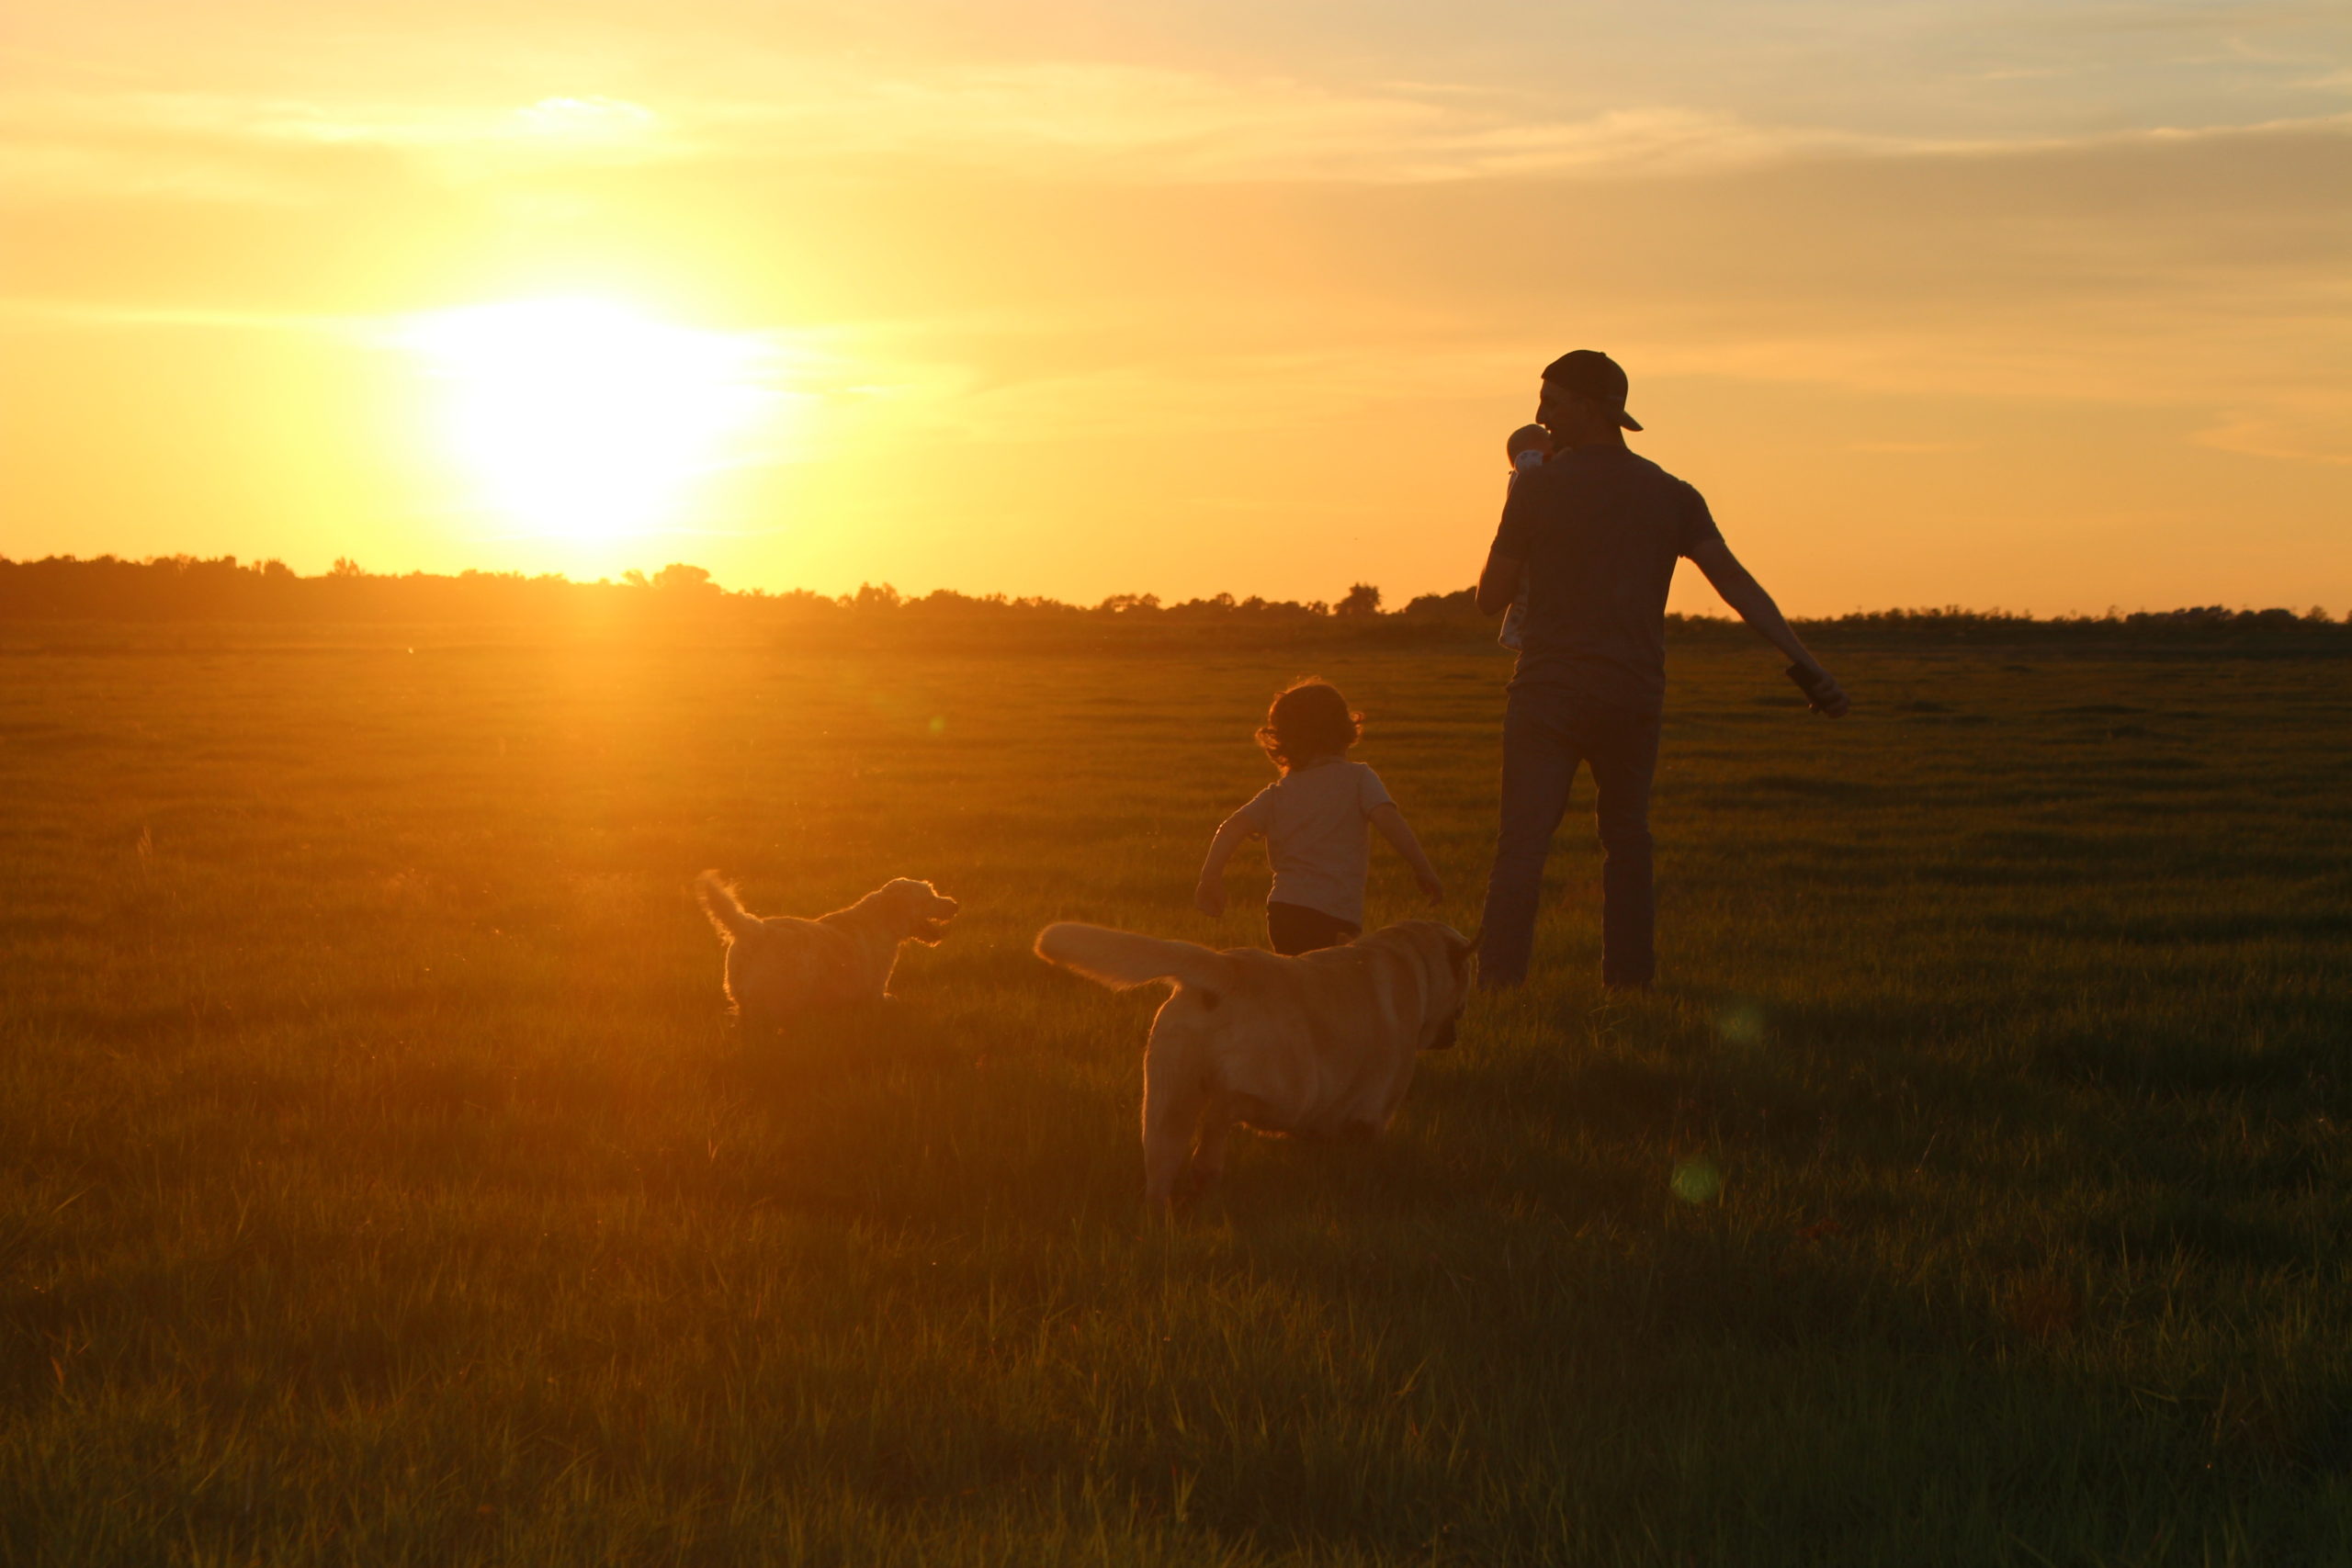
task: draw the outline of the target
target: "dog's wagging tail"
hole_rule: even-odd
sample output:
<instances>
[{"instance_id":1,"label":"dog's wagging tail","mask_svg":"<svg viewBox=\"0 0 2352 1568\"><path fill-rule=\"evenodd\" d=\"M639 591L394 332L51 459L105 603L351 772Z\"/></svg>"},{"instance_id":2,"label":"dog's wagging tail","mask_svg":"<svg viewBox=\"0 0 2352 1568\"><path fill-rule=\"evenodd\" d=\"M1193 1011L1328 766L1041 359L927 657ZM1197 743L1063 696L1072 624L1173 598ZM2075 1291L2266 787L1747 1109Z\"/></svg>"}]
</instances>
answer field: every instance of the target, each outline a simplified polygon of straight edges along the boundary
<instances>
[{"instance_id":1,"label":"dog's wagging tail","mask_svg":"<svg viewBox=\"0 0 2352 1568\"><path fill-rule=\"evenodd\" d=\"M1205 989L1227 976L1230 961L1217 952L1194 943L1165 940L1080 922L1056 922L1042 930L1034 947L1037 957L1111 988L1123 990L1161 980Z\"/></svg>"},{"instance_id":2,"label":"dog's wagging tail","mask_svg":"<svg viewBox=\"0 0 2352 1568\"><path fill-rule=\"evenodd\" d=\"M696 880L695 888L698 900L723 939L730 943L756 937L763 931L763 921L744 907L731 887L715 869L702 872Z\"/></svg>"}]
</instances>

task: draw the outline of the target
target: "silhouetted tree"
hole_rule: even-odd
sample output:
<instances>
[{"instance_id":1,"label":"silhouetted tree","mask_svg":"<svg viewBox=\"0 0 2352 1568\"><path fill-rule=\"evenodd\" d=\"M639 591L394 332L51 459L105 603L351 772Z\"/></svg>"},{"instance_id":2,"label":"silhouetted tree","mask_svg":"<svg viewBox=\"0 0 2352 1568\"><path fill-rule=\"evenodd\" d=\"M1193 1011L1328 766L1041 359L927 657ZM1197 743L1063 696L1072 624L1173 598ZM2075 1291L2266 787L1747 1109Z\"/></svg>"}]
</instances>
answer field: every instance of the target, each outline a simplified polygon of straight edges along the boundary
<instances>
[{"instance_id":1,"label":"silhouetted tree","mask_svg":"<svg viewBox=\"0 0 2352 1568\"><path fill-rule=\"evenodd\" d=\"M721 592L707 570L698 566L675 562L666 565L652 576L650 585L657 590L676 593L699 592Z\"/></svg>"},{"instance_id":2,"label":"silhouetted tree","mask_svg":"<svg viewBox=\"0 0 2352 1568\"><path fill-rule=\"evenodd\" d=\"M869 627L901 622L933 627L1125 622L1140 636L1200 635L1228 626L1238 635L1292 635L1329 615L1345 635L1489 639L1468 590L1417 596L1398 614L1382 615L1377 588L1356 583L1337 605L1219 595L1165 606L1151 593L1117 593L1091 607L1040 597L972 596L944 589L910 600L890 584L861 584L855 593L727 592L701 567L673 561L651 575L631 570L617 581L574 582L559 575L492 572L372 574L346 557L318 576L301 577L276 559L252 563L181 555L133 562L112 557L0 560L0 621L567 623L595 608L597 624L712 625L811 628L860 616ZM1948 643L2161 641L2174 647L2256 645L2331 651L2352 649L2352 615L2336 621L2326 610L2211 606L2049 618L1955 606L1874 611L1805 622L1809 637ZM1669 632L1681 638L1740 636L1729 619L1668 615Z\"/></svg>"},{"instance_id":3,"label":"silhouetted tree","mask_svg":"<svg viewBox=\"0 0 2352 1568\"><path fill-rule=\"evenodd\" d=\"M1460 619L1478 620L1475 604L1475 589L1464 588L1449 593L1419 595L1408 602L1402 614L1417 618L1438 616Z\"/></svg>"}]
</instances>

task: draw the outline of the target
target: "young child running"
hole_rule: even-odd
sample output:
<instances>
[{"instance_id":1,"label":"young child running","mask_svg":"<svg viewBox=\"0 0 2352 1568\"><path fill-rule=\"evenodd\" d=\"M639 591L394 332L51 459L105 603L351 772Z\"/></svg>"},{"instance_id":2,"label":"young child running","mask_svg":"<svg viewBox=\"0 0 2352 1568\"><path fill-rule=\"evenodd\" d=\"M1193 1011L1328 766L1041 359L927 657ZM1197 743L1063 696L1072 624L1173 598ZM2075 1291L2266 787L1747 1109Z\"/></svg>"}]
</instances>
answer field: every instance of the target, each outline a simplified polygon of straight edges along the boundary
<instances>
[{"instance_id":1,"label":"young child running","mask_svg":"<svg viewBox=\"0 0 2352 1568\"><path fill-rule=\"evenodd\" d=\"M1258 834L1266 838L1273 875L1267 908L1269 943L1277 953L1291 955L1345 943L1361 934L1368 863L1367 824L1379 829L1411 867L1420 889L1433 903L1442 899L1442 884L1407 822L1371 767L1346 760L1346 751L1361 736L1361 719L1333 685L1318 680L1302 680L1277 695L1256 739L1283 774L1221 824L1204 859L1194 900L1201 912L1216 917L1225 911L1224 867L1242 839Z\"/></svg>"},{"instance_id":2,"label":"young child running","mask_svg":"<svg viewBox=\"0 0 2352 1568\"><path fill-rule=\"evenodd\" d=\"M1542 424L1531 423L1516 429L1507 437L1506 451L1512 470L1509 481L1512 486L1522 474L1541 467L1551 455L1554 443L1550 431ZM1522 649L1522 631L1527 607L1527 592L1523 584L1503 620L1498 639L1501 646L1515 652Z\"/></svg>"}]
</instances>

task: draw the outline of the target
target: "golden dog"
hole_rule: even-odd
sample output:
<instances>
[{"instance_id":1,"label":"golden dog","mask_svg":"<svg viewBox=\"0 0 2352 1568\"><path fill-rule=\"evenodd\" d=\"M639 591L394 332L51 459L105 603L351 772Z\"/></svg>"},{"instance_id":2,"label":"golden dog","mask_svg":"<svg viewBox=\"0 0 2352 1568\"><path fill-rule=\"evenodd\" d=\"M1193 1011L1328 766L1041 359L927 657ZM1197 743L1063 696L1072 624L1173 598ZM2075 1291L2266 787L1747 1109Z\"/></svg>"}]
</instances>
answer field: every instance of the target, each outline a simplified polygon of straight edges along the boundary
<instances>
[{"instance_id":1,"label":"golden dog","mask_svg":"<svg viewBox=\"0 0 2352 1568\"><path fill-rule=\"evenodd\" d=\"M1394 924L1348 944L1288 958L1258 949L1215 950L1087 924L1062 922L1046 927L1035 944L1038 957L1116 990L1168 980L1176 987L1155 1017L1147 1047L1142 1121L1147 1201L1160 1214L1212 1184L1222 1169L1231 1129L1238 1123L1261 1132L1317 1136L1377 1134L1389 1123L1411 1080L1418 1051L1448 1047L1466 997L1472 943L1446 925L1418 920Z\"/></svg>"},{"instance_id":2,"label":"golden dog","mask_svg":"<svg viewBox=\"0 0 2352 1568\"><path fill-rule=\"evenodd\" d=\"M908 939L936 946L960 907L956 900L937 894L927 881L897 878L850 906L813 919L786 917L761 919L744 908L730 886L713 870L697 878L696 896L727 946L724 989L745 1024L778 1028L803 1012L885 999L901 944Z\"/></svg>"}]
</instances>

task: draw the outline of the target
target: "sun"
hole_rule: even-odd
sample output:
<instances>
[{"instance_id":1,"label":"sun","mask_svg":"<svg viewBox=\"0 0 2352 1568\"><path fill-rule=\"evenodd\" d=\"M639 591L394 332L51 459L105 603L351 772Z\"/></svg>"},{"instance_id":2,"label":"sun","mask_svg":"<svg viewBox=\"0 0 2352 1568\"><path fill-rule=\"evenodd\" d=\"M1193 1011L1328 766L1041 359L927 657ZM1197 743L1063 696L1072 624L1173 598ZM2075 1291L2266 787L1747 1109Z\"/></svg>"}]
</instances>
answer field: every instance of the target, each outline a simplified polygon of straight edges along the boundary
<instances>
[{"instance_id":1,"label":"sun","mask_svg":"<svg viewBox=\"0 0 2352 1568\"><path fill-rule=\"evenodd\" d=\"M760 337L679 327L602 299L555 299L489 303L411 317L400 336L441 387L440 417L447 454L466 476L478 508L511 527L562 538L599 541L641 534L688 521L703 479L744 457L777 415L782 400L770 382L768 355Z\"/></svg>"}]
</instances>

